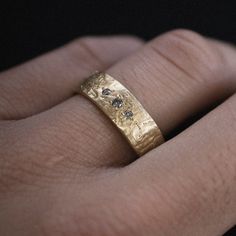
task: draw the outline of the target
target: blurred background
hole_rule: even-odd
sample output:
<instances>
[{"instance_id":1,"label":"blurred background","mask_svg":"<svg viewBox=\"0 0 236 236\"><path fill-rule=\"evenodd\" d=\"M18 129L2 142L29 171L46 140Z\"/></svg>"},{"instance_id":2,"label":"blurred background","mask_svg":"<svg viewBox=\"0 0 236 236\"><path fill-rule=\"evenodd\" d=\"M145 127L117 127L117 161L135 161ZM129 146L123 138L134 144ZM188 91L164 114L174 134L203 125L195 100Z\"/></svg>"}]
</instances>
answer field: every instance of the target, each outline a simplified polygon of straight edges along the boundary
<instances>
[{"instance_id":1,"label":"blurred background","mask_svg":"<svg viewBox=\"0 0 236 236\"><path fill-rule=\"evenodd\" d=\"M42 1L30 1L22 0L20 1L1 1L0 6L0 70L6 69L23 62L62 45L75 38L85 35L133 34L148 40L166 31L176 28L187 28L198 32L207 36L221 39L236 44L236 0L213 1L209 0L166 0L146 1L136 0L137 1L125 0L110 1L102 0L93 0L75 1L71 0L63 1L58 0ZM236 230L232 229L226 236L236 236Z\"/></svg>"},{"instance_id":2,"label":"blurred background","mask_svg":"<svg viewBox=\"0 0 236 236\"><path fill-rule=\"evenodd\" d=\"M19 1L0 1L0 70L7 68L36 56L39 54L57 47L73 39L82 35L124 34L134 34L148 40L163 32L179 27L191 29L199 32L205 35L218 38L236 43L236 7L235 0L214 1L208 0L168 0L144 1L138 0L134 1L126 0L111 1L101 0L66 0L62 1L58 0L42 1L23 0Z\"/></svg>"}]
</instances>

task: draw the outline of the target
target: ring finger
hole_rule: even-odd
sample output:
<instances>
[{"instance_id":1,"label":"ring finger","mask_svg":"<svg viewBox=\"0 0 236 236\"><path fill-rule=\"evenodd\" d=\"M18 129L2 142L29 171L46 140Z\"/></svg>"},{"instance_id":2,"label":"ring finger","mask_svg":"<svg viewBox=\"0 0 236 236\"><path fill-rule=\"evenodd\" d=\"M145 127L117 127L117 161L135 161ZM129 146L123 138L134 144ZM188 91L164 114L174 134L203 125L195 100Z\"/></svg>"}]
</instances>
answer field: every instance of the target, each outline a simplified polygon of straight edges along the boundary
<instances>
[{"instance_id":1,"label":"ring finger","mask_svg":"<svg viewBox=\"0 0 236 236\"><path fill-rule=\"evenodd\" d=\"M148 44L138 52L110 68L107 72L122 83L129 88L155 120L166 136L170 131L195 113L218 101L223 99L230 95L235 91L236 83L235 76L236 72L234 63L231 62L236 60L236 53L227 53L229 46L218 42L213 42L200 36L195 33L183 30L177 30L159 37ZM64 156L67 162L69 160L80 165L101 166L121 165L132 161L136 156L124 139L116 129L100 111L84 97L75 96L50 110L28 120L23 122L31 131L31 138L42 146L48 150L54 150L60 156ZM47 137L43 139L38 135L39 131L46 130L43 135ZM50 141L45 143L45 140Z\"/></svg>"}]
</instances>

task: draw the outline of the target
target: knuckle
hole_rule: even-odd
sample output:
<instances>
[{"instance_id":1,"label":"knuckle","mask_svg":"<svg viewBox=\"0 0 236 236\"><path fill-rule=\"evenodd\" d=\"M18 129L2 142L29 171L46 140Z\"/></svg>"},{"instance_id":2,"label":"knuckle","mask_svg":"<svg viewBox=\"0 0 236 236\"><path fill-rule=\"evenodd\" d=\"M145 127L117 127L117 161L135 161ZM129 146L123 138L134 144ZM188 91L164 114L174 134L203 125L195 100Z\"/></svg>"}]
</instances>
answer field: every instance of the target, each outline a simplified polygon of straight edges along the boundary
<instances>
[{"instance_id":1,"label":"knuckle","mask_svg":"<svg viewBox=\"0 0 236 236\"><path fill-rule=\"evenodd\" d=\"M104 63L97 54L89 42L95 38L89 37L81 37L81 38L74 40L66 45L66 51L69 55L69 58L78 65L78 61L80 64L80 69L84 68L87 72L89 69L89 71L93 68L102 68L104 67Z\"/></svg>"},{"instance_id":2,"label":"knuckle","mask_svg":"<svg viewBox=\"0 0 236 236\"><path fill-rule=\"evenodd\" d=\"M223 60L219 52L211 45L209 41L199 34L195 32L189 30L181 29L177 29L166 33L155 39L153 43L151 44L153 49L159 54L166 59L173 65L189 76L193 78L198 81L208 82L215 78L219 77L219 72L222 68Z\"/></svg>"},{"instance_id":3,"label":"knuckle","mask_svg":"<svg viewBox=\"0 0 236 236\"><path fill-rule=\"evenodd\" d=\"M137 36L126 36L127 39L131 41L140 45L142 45L144 41L142 41L144 40Z\"/></svg>"},{"instance_id":4,"label":"knuckle","mask_svg":"<svg viewBox=\"0 0 236 236\"><path fill-rule=\"evenodd\" d=\"M137 37L125 35L123 36L98 37L94 36L85 36L77 39L68 44L67 48L70 55L72 59L74 58L78 64L78 55L80 55L80 65L86 68L87 66L89 70L96 68L105 68L109 65L117 61L117 59L129 54L135 50L137 50L143 44L142 40ZM108 53L106 57L101 53L103 53L104 49L114 52L109 55Z\"/></svg>"},{"instance_id":5,"label":"knuckle","mask_svg":"<svg viewBox=\"0 0 236 236\"><path fill-rule=\"evenodd\" d=\"M136 44L133 46L140 46L143 44L143 40L137 36L129 35L118 35L116 36L108 36L104 37L94 36L84 36L75 40L71 42L72 46L74 44L75 46L81 43L81 42L84 43L89 46L93 46L95 44L100 44L102 45L107 43L108 42L114 43L114 45L119 45L121 44L125 46L125 44Z\"/></svg>"},{"instance_id":6,"label":"knuckle","mask_svg":"<svg viewBox=\"0 0 236 236\"><path fill-rule=\"evenodd\" d=\"M111 39L113 39L119 43L120 44L124 45L126 48L126 45L128 45L133 48L138 48L143 45L144 41L140 38L138 36L128 35L121 35L119 36L112 36Z\"/></svg>"}]
</instances>

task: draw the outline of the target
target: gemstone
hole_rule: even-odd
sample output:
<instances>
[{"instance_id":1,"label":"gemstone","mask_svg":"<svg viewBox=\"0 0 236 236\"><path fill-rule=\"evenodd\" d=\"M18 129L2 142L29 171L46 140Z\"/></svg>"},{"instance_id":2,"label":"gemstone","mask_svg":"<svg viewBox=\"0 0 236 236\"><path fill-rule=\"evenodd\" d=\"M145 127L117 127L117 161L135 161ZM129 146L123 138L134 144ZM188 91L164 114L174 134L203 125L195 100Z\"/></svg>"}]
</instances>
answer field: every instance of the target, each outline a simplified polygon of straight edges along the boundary
<instances>
[{"instance_id":1,"label":"gemstone","mask_svg":"<svg viewBox=\"0 0 236 236\"><path fill-rule=\"evenodd\" d=\"M102 90L102 95L110 95L112 91L108 88L106 88Z\"/></svg>"},{"instance_id":2,"label":"gemstone","mask_svg":"<svg viewBox=\"0 0 236 236\"><path fill-rule=\"evenodd\" d=\"M123 100L119 99L120 98L115 98L112 102L112 106L117 108L121 108L123 104Z\"/></svg>"},{"instance_id":3,"label":"gemstone","mask_svg":"<svg viewBox=\"0 0 236 236\"><path fill-rule=\"evenodd\" d=\"M124 116L127 118L131 118L133 116L133 112L129 110L128 110L124 112Z\"/></svg>"}]
</instances>

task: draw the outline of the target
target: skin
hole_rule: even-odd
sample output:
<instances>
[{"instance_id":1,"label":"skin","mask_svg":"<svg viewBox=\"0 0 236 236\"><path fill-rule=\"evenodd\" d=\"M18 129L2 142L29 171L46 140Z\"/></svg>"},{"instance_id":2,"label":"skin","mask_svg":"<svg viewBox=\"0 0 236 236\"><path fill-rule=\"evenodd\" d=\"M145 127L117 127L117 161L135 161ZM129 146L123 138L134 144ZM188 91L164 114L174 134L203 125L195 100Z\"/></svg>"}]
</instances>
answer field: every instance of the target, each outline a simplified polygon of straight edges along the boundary
<instances>
[{"instance_id":1,"label":"skin","mask_svg":"<svg viewBox=\"0 0 236 236\"><path fill-rule=\"evenodd\" d=\"M145 44L137 38L121 36L113 37L88 37L77 40L61 48L0 74L0 235L22 236L103 235L115 236L119 235L208 236L222 235L236 223L236 98L234 94L236 89L236 49L228 44L203 37L194 32L179 29L166 33ZM129 88L155 120L166 137L185 121L200 112L208 110L207 114L190 126L155 149L138 159L130 146L102 112L87 99L73 93L84 79L96 70L105 71ZM213 109L208 108L221 103Z\"/></svg>"}]
</instances>

